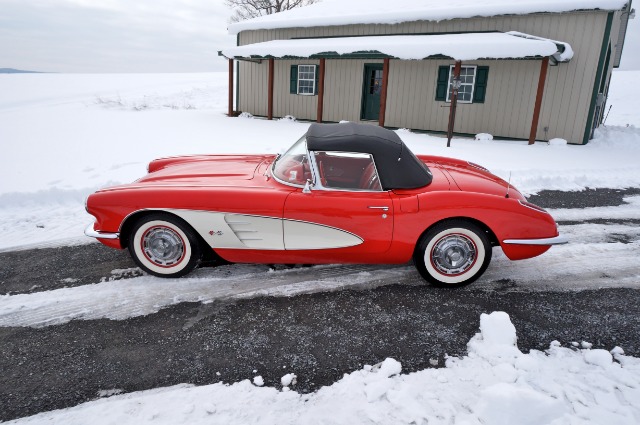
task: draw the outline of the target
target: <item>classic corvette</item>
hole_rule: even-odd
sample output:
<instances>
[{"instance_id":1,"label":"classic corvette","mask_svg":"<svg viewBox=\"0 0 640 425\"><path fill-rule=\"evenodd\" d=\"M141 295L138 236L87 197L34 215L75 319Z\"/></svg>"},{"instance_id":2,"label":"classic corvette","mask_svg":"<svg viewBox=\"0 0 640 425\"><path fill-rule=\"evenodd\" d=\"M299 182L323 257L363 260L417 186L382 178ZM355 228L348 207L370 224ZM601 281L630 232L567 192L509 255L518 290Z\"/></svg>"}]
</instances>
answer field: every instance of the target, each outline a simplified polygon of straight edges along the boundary
<instances>
[{"instance_id":1,"label":"classic corvette","mask_svg":"<svg viewBox=\"0 0 640 425\"><path fill-rule=\"evenodd\" d=\"M414 155L395 132L377 126L348 123L335 124L312 124L305 135L282 155L206 155L175 157L153 160L148 167L148 174L133 183L99 190L87 198L86 209L96 219L84 232L110 247L129 250L135 262L148 273L162 277L178 277L190 273L206 255L232 262L277 264L378 263L389 264L413 261L424 279L436 286L453 287L469 284L481 276L490 263L493 247L500 246L508 258L516 260L538 256L556 244L566 243L552 217L543 209L526 201L525 197L513 187L481 166L465 161L443 157Z\"/></svg>"}]
</instances>

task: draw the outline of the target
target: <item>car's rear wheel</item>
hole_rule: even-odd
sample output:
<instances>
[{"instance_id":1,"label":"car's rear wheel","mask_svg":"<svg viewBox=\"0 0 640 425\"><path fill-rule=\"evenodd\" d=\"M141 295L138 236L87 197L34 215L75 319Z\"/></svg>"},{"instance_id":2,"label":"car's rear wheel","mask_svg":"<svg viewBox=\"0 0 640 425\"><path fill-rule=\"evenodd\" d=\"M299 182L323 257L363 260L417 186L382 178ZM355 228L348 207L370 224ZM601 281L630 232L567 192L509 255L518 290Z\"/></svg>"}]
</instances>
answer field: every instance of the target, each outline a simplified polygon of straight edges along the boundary
<instances>
[{"instance_id":1,"label":"car's rear wheel","mask_svg":"<svg viewBox=\"0 0 640 425\"><path fill-rule=\"evenodd\" d=\"M488 235L478 226L465 220L449 220L436 225L425 233L419 241L414 254L414 263L424 279L435 286L444 287L460 287L471 283L480 277L487 268L491 260L492 248Z\"/></svg>"},{"instance_id":2,"label":"car's rear wheel","mask_svg":"<svg viewBox=\"0 0 640 425\"><path fill-rule=\"evenodd\" d=\"M144 270L150 274L161 277L178 277L186 275L197 266L202 256L202 252L197 235L190 226L180 219L169 214L161 213L155 213L143 217L136 222L132 229L129 241L129 251L135 262Z\"/></svg>"}]
</instances>

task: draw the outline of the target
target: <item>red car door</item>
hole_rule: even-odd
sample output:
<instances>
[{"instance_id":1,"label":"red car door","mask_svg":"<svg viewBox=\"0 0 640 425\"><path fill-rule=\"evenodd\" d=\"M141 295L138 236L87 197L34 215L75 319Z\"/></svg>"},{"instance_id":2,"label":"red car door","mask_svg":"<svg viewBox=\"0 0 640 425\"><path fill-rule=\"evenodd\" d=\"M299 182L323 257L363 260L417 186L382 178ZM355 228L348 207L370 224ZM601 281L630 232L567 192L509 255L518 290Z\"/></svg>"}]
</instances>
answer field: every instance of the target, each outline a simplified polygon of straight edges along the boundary
<instances>
[{"instance_id":1,"label":"red car door","mask_svg":"<svg viewBox=\"0 0 640 425\"><path fill-rule=\"evenodd\" d=\"M320 151L313 151L310 158L315 178L315 187L310 190L298 190L290 194L285 201L283 229L285 250L348 248L353 254L382 253L389 249L393 237L394 215L393 204L389 192L382 190L372 155L359 153ZM359 260L366 262L366 258Z\"/></svg>"},{"instance_id":2,"label":"red car door","mask_svg":"<svg viewBox=\"0 0 640 425\"><path fill-rule=\"evenodd\" d=\"M311 193L293 192L286 199L284 209L284 225L285 249L325 249L350 247L358 253L381 253L388 250L392 241L394 217L393 204L389 192L356 192L321 190L312 190ZM357 238L349 237L350 233Z\"/></svg>"}]
</instances>

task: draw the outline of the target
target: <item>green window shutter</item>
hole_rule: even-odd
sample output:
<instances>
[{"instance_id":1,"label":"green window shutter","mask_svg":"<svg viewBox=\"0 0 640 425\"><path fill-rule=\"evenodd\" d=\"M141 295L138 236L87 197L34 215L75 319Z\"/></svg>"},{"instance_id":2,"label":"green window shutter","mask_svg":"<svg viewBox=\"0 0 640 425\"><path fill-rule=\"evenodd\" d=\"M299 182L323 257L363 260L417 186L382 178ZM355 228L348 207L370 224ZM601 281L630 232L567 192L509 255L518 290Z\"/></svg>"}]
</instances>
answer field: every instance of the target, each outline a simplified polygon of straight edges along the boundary
<instances>
[{"instance_id":1,"label":"green window shutter","mask_svg":"<svg viewBox=\"0 0 640 425\"><path fill-rule=\"evenodd\" d=\"M484 103L485 99L488 77L489 67L485 66L478 66L476 72L475 86L474 88L473 103Z\"/></svg>"},{"instance_id":2,"label":"green window shutter","mask_svg":"<svg viewBox=\"0 0 640 425\"><path fill-rule=\"evenodd\" d=\"M298 76L298 65L291 65L290 72L290 94L297 94Z\"/></svg>"},{"instance_id":3,"label":"green window shutter","mask_svg":"<svg viewBox=\"0 0 640 425\"><path fill-rule=\"evenodd\" d=\"M440 66L438 70L437 86L436 91L436 96L435 101L446 101L446 97L448 88L449 72L449 66Z\"/></svg>"},{"instance_id":4,"label":"green window shutter","mask_svg":"<svg viewBox=\"0 0 640 425\"><path fill-rule=\"evenodd\" d=\"M319 65L315 65L315 90L314 94L317 95L318 93L319 74Z\"/></svg>"}]
</instances>

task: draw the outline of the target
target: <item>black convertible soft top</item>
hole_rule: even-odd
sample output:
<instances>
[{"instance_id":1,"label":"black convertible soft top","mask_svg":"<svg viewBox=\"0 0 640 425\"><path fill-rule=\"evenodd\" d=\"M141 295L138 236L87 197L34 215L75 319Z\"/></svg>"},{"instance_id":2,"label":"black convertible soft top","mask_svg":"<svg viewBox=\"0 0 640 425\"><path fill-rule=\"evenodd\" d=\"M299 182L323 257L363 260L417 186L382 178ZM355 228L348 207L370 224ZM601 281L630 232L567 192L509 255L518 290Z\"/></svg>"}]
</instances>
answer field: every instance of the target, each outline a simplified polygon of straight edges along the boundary
<instances>
[{"instance_id":1,"label":"black convertible soft top","mask_svg":"<svg viewBox=\"0 0 640 425\"><path fill-rule=\"evenodd\" d=\"M310 151L334 151L372 154L374 158L378 172L381 184L384 190L399 189L412 189L422 187L431 183L432 175L427 166L422 162L409 150L396 133L379 126L353 123L335 124L311 124L306 135L307 147Z\"/></svg>"}]
</instances>

